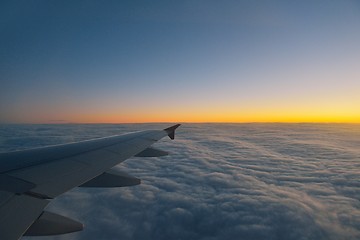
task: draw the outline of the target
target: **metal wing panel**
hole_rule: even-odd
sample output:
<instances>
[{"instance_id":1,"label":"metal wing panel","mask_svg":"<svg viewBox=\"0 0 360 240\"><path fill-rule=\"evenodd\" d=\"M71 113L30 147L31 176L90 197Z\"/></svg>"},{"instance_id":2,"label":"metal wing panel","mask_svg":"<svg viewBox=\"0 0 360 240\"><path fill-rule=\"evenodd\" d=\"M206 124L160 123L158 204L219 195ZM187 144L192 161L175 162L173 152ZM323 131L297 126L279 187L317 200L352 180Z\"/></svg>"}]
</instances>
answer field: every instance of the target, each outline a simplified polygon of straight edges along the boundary
<instances>
[{"instance_id":1,"label":"metal wing panel","mask_svg":"<svg viewBox=\"0 0 360 240\"><path fill-rule=\"evenodd\" d=\"M83 152L74 153L73 146L69 150L68 146L64 146L63 156L72 155L58 160L50 160L46 162L27 167L22 168L18 170L13 170L6 173L8 175L35 184L36 188L30 189L31 193L35 193L47 198L54 198L59 195L90 180L116 165L144 150L158 140L167 135L165 131L146 131L126 135L113 137L106 139L96 140L100 147L88 142L84 146L81 142L80 148ZM46 155L52 157L47 148ZM94 150L88 149L90 144ZM60 146L58 146L55 151L58 152ZM70 150L70 153L65 152Z\"/></svg>"},{"instance_id":2,"label":"metal wing panel","mask_svg":"<svg viewBox=\"0 0 360 240\"><path fill-rule=\"evenodd\" d=\"M25 195L20 195L12 194L9 197L9 193L0 191L0 196L7 195L7 200L0 205L0 239L19 239L26 231L31 225L41 214L43 210L50 201L42 199L35 198Z\"/></svg>"},{"instance_id":3,"label":"metal wing panel","mask_svg":"<svg viewBox=\"0 0 360 240\"><path fill-rule=\"evenodd\" d=\"M76 143L8 153L0 153L0 175L2 180L11 179L11 184L0 185L0 239L16 239L20 238L41 214L49 201L43 198L53 198L65 192L86 182L125 160L139 153L166 135L173 139L175 129L180 125L176 125L165 130L151 131L145 131ZM20 187L15 184L19 182L23 183Z\"/></svg>"},{"instance_id":4,"label":"metal wing panel","mask_svg":"<svg viewBox=\"0 0 360 240\"><path fill-rule=\"evenodd\" d=\"M78 142L32 149L21 151L17 151L4 153L0 153L0 173L2 173L45 163L51 161L59 160L81 154L87 152L108 147L123 142L128 142L133 139L141 138L142 136L155 131L144 131L121 135Z\"/></svg>"}]
</instances>

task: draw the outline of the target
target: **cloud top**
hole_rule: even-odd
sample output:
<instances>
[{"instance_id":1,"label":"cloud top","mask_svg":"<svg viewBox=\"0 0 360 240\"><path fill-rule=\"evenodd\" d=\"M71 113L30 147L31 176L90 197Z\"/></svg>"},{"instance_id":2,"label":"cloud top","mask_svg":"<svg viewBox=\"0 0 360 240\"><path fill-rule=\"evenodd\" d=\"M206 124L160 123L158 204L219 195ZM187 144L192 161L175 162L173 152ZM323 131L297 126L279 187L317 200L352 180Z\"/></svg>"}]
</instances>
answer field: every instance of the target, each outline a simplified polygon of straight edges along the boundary
<instances>
[{"instance_id":1,"label":"cloud top","mask_svg":"<svg viewBox=\"0 0 360 240\"><path fill-rule=\"evenodd\" d=\"M60 197L49 206L50 210L78 219L86 224L86 229L82 232L48 239L291 239L360 239L360 206L359 161L360 125L266 124L190 124L181 126L175 141L164 140L157 144L158 148L173 152L170 156L150 159L140 158L129 159L119 167L131 174L142 179L142 184L136 187L113 189L76 189ZM149 127L144 125L52 125L42 126L27 125L17 129L9 129L1 126L1 131L8 134L2 138L3 148L14 148L15 141L19 148L29 145L43 144L45 140L64 141L107 135L107 133L124 132Z\"/></svg>"}]
</instances>

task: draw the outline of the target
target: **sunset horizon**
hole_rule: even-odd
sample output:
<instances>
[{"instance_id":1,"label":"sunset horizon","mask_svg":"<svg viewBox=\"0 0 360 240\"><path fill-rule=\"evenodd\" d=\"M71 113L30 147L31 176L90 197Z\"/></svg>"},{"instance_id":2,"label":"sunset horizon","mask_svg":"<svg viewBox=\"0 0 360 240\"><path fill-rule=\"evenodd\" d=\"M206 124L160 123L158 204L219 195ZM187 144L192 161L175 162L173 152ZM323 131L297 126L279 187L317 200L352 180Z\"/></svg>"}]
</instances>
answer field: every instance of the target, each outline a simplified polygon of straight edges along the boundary
<instances>
[{"instance_id":1,"label":"sunset horizon","mask_svg":"<svg viewBox=\"0 0 360 240\"><path fill-rule=\"evenodd\" d=\"M304 114L291 115L286 113L277 115L267 115L255 114L254 116L248 115L242 115L238 114L234 115L216 114L215 115L200 113L202 114L182 114L175 111L168 115L161 114L153 116L143 115L139 114L133 115L129 113L121 114L109 114L97 115L95 114L71 116L67 118L42 118L37 115L37 117L33 119L29 119L26 121L19 119L12 119L12 121L6 121L0 122L0 124L58 124L67 123L82 124L80 123L89 124L115 124L138 123L172 123L176 122L181 123L346 123L355 124L360 123L360 116L335 116L319 114L306 115Z\"/></svg>"},{"instance_id":2,"label":"sunset horizon","mask_svg":"<svg viewBox=\"0 0 360 240\"><path fill-rule=\"evenodd\" d=\"M360 0L304 0L300 1L268 0L183 0L179 1L87 0L63 1L33 0L2 0L0 7L0 240L38 240L51 239L74 240L110 240L114 239L149 240L187 239L192 240L360 240Z\"/></svg>"},{"instance_id":3,"label":"sunset horizon","mask_svg":"<svg viewBox=\"0 0 360 240\"><path fill-rule=\"evenodd\" d=\"M85 2L46 2L10 1L1 3L2 23L1 53L0 123L45 123L66 122L89 123L180 122L333 122L360 123L360 69L359 65L360 47L360 5L355 1L337 1L325 3L309 1L293 2L275 1L268 2L218 1L150 2L136 3L129 1L103 3L99 1Z\"/></svg>"}]
</instances>

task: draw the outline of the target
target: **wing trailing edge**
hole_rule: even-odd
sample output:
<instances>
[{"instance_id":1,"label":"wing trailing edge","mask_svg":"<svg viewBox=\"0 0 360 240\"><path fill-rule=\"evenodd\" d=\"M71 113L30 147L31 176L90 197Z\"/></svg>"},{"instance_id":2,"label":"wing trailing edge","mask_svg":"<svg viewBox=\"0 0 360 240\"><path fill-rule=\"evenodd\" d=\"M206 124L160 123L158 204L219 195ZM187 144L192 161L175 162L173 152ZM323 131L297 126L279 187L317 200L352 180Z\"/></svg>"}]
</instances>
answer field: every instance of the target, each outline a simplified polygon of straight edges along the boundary
<instances>
[{"instance_id":1,"label":"wing trailing edge","mask_svg":"<svg viewBox=\"0 0 360 240\"><path fill-rule=\"evenodd\" d=\"M81 185L78 187L92 187L105 188L122 187L133 186L141 184L141 180L126 173L118 170L114 168L113 168L109 170L100 175Z\"/></svg>"},{"instance_id":2,"label":"wing trailing edge","mask_svg":"<svg viewBox=\"0 0 360 240\"><path fill-rule=\"evenodd\" d=\"M29 228L24 235L27 236L43 236L56 235L75 232L83 230L84 225L81 223L72 219L60 215L55 213L44 211L36 221Z\"/></svg>"},{"instance_id":3,"label":"wing trailing edge","mask_svg":"<svg viewBox=\"0 0 360 240\"><path fill-rule=\"evenodd\" d=\"M135 157L160 157L164 156L169 155L169 153L165 151L151 147L150 147L148 148L147 148L141 152L135 155Z\"/></svg>"}]
</instances>

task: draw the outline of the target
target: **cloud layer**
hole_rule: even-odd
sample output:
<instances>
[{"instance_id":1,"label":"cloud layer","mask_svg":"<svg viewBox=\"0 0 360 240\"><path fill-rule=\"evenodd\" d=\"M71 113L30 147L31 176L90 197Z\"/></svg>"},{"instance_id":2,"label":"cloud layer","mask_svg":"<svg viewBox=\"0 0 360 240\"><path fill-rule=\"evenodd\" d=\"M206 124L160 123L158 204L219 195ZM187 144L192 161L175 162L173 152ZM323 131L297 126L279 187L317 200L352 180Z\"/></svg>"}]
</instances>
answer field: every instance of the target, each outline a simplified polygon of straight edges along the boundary
<instances>
[{"instance_id":1,"label":"cloud layer","mask_svg":"<svg viewBox=\"0 0 360 240\"><path fill-rule=\"evenodd\" d=\"M360 185L359 181L360 165L360 125L268 124L188 124L179 128L176 141L164 140L155 145L159 148L172 152L170 156L159 158L137 158L129 159L118 167L137 177L142 178L142 184L136 187L113 189L76 189L58 198L49 206L49 210L77 219L85 224L85 230L81 232L45 239L245 239L360 239ZM165 127L162 125L20 125L16 126L0 126L2 151L77 140L154 127Z\"/></svg>"}]
</instances>

